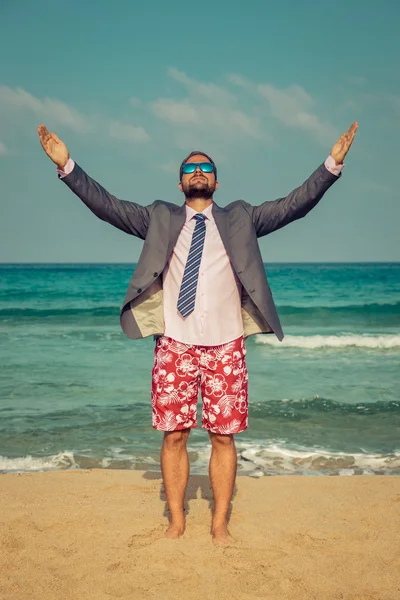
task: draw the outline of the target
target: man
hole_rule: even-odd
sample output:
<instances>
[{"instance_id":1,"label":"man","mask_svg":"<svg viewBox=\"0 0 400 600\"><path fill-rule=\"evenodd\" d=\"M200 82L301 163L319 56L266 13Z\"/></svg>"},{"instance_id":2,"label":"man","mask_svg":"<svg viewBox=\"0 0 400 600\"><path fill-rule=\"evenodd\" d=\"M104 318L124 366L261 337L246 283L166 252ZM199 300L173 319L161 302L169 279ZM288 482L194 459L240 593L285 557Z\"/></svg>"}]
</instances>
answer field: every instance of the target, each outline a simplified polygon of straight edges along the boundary
<instances>
[{"instance_id":1,"label":"man","mask_svg":"<svg viewBox=\"0 0 400 600\"><path fill-rule=\"evenodd\" d=\"M152 376L153 427L164 432L161 454L161 469L172 521L165 535L170 538L180 537L185 530L184 497L189 475L189 463L186 445L190 429L197 426L196 405L199 387L203 398L202 425L208 432L212 446L209 471L214 498L211 532L214 543L230 543L227 516L236 478L237 460L234 435L247 428L248 396L244 338L257 333L273 333L282 341L283 334L267 280L257 239L305 216L319 201L330 186L340 177L344 159L352 143L358 126L355 122L333 147L329 157L305 182L286 197L254 206L240 200L221 208L213 202L213 195L218 186L216 165L208 155L198 151L192 152L181 164L179 188L186 198L181 206L158 200L147 206L117 199L91 178L70 158L67 146L41 124L38 131L42 147L55 164L60 178L99 218L130 234L145 240L142 252L128 288L120 316L122 330L134 340L152 335L157 339Z\"/></svg>"}]
</instances>

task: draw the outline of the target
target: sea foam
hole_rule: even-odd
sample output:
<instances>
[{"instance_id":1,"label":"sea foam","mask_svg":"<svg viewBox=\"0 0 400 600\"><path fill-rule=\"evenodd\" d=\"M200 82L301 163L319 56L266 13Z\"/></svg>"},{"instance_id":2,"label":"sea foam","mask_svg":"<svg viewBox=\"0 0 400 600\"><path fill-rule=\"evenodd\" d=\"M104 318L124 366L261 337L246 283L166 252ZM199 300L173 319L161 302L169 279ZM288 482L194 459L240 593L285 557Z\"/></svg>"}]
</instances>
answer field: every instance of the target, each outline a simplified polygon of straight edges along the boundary
<instances>
[{"instance_id":1,"label":"sea foam","mask_svg":"<svg viewBox=\"0 0 400 600\"><path fill-rule=\"evenodd\" d=\"M264 344L279 347L286 347L310 349L329 348L339 348L352 347L376 349L391 349L400 348L400 335L393 334L379 335L345 334L339 335L321 335L301 336L289 335L285 336L282 342L271 335L258 335L254 337L257 344Z\"/></svg>"},{"instance_id":2,"label":"sea foam","mask_svg":"<svg viewBox=\"0 0 400 600\"><path fill-rule=\"evenodd\" d=\"M355 452L350 453L329 451L323 448L300 448L288 447L283 440L273 440L262 444L236 441L238 460L238 473L254 477L285 475L335 475L339 476L360 475L400 475L400 450L387 454ZM37 457L27 456L8 458L0 455L0 473L86 469L95 468L127 470L135 469L156 472L160 470L159 460L147 455L142 456L116 453L109 457L89 458L75 454L70 450L46 457ZM190 444L188 448L191 458L191 474L207 474L211 450L211 444Z\"/></svg>"}]
</instances>

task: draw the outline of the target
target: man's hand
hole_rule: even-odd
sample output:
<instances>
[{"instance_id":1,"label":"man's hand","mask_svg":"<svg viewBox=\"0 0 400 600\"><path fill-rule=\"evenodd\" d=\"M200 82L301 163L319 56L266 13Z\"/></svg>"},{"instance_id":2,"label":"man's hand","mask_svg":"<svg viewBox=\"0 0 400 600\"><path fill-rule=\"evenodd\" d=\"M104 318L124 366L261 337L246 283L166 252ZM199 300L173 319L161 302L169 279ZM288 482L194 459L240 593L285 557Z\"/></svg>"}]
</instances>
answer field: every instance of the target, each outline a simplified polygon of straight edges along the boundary
<instances>
[{"instance_id":1,"label":"man's hand","mask_svg":"<svg viewBox=\"0 0 400 600\"><path fill-rule=\"evenodd\" d=\"M57 135L53 133L49 133L46 127L42 123L38 128L38 132L41 144L43 148L46 153L55 164L59 167L63 169L68 161L69 157L69 153L67 148L65 144L59 139Z\"/></svg>"},{"instance_id":2,"label":"man's hand","mask_svg":"<svg viewBox=\"0 0 400 600\"><path fill-rule=\"evenodd\" d=\"M354 122L350 127L347 132L342 135L333 147L330 154L334 159L337 165L342 163L346 155L350 148L354 138L356 132L358 128L358 122Z\"/></svg>"}]
</instances>

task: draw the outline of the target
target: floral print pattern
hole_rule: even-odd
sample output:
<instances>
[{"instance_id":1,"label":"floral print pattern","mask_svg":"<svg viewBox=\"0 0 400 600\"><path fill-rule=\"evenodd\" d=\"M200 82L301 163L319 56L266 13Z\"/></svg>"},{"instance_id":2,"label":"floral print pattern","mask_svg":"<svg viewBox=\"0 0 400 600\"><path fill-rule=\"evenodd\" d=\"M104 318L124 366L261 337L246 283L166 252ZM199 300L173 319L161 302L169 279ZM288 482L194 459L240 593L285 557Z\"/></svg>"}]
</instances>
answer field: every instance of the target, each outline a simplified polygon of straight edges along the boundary
<instances>
[{"instance_id":1,"label":"floral print pattern","mask_svg":"<svg viewBox=\"0 0 400 600\"><path fill-rule=\"evenodd\" d=\"M197 399L200 388L203 401L202 408L202 427L212 432L228 435L237 433L246 429L248 425L248 375L245 358L246 350L243 337L219 346L192 346L177 342L171 338L162 335L156 342L152 375L152 425L156 430L171 431L197 427Z\"/></svg>"}]
</instances>

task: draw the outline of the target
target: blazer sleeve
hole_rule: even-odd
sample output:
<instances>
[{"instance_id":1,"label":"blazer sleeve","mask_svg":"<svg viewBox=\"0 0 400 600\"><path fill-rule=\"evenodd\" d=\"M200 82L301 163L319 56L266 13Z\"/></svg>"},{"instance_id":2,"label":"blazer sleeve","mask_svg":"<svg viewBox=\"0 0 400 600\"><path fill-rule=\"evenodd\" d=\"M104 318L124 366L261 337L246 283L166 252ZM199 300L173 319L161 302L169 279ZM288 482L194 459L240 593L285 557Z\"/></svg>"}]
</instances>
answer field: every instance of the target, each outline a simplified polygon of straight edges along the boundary
<instances>
[{"instance_id":1,"label":"blazer sleeve","mask_svg":"<svg viewBox=\"0 0 400 600\"><path fill-rule=\"evenodd\" d=\"M97 182L93 179L76 163L71 173L61 179L83 202L98 218L109 223L122 231L140 238L145 239L149 225L152 205L146 206L142 206L136 203L118 199L110 193Z\"/></svg>"},{"instance_id":2,"label":"blazer sleeve","mask_svg":"<svg viewBox=\"0 0 400 600\"><path fill-rule=\"evenodd\" d=\"M326 192L340 177L333 174L327 169L323 162L301 186L295 189L288 196L272 201L268 201L256 206L252 206L252 219L257 233L257 237L261 237L281 228L290 223L305 216L310 210L316 206Z\"/></svg>"}]
</instances>

